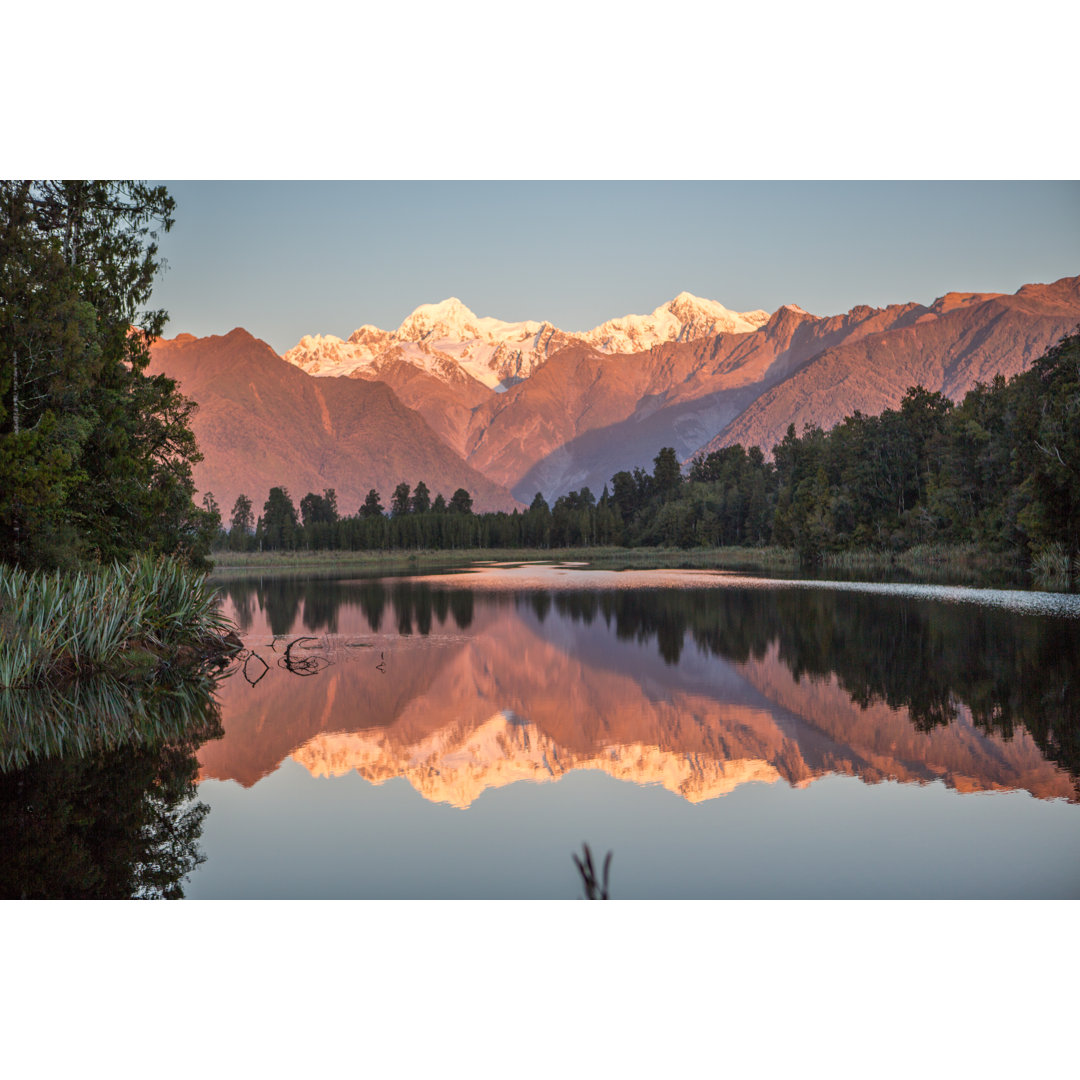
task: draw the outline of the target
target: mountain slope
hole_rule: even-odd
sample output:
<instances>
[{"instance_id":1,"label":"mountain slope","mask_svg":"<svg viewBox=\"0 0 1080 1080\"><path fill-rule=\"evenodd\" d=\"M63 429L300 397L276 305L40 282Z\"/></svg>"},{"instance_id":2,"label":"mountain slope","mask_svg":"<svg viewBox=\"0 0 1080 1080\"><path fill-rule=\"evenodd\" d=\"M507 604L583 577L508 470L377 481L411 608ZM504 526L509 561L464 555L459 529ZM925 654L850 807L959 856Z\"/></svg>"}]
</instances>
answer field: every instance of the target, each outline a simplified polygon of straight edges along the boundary
<instances>
[{"instance_id":1,"label":"mountain slope","mask_svg":"<svg viewBox=\"0 0 1080 1080\"><path fill-rule=\"evenodd\" d=\"M192 470L199 491L212 491L226 515L240 492L249 495L258 511L272 486L285 486L297 505L305 493L335 487L340 512L354 514L372 486L381 493L385 505L395 486L403 480L413 485L422 478L431 490L449 495L459 486L471 491L476 509L511 509L515 503L507 491L473 470L437 436L419 414L405 406L386 383L346 379L318 380L284 362L268 345L239 328L226 335L197 339L188 334L157 342L152 349L151 373L162 372L178 380L182 392L200 404L192 425L205 459Z\"/></svg>"},{"instance_id":2,"label":"mountain slope","mask_svg":"<svg viewBox=\"0 0 1080 1080\"><path fill-rule=\"evenodd\" d=\"M862 307L840 316L822 319L790 305L780 309L753 333L722 334L700 340L668 343L640 353L607 355L577 345L551 357L530 379L489 400L474 412L465 446L469 462L528 502L538 490L548 498L584 484L597 493L616 471L641 466L651 469L652 460L662 446L674 446L681 457L687 456L746 409L763 391L784 379L830 345L910 323L923 309L910 303L882 309Z\"/></svg>"},{"instance_id":3,"label":"mountain slope","mask_svg":"<svg viewBox=\"0 0 1080 1080\"><path fill-rule=\"evenodd\" d=\"M990 382L997 373L1009 377L1020 372L1080 322L1080 276L1045 285L1025 285L1013 295L950 293L920 311L915 319L895 328L827 348L780 384L769 389L701 449L705 452L736 443L762 446L767 452L781 440L790 423L800 432L807 422L827 429L857 409L871 416L897 406L908 388L917 384L958 400L978 382Z\"/></svg>"}]
</instances>

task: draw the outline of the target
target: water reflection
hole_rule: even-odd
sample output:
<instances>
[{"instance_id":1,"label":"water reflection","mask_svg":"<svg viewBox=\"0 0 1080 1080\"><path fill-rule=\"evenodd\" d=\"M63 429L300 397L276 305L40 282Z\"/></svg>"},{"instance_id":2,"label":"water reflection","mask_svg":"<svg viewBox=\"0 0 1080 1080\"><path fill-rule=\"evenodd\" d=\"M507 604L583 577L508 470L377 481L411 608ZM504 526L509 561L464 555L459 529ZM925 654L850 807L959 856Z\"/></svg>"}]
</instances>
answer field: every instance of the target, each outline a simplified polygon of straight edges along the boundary
<instances>
[{"instance_id":1,"label":"water reflection","mask_svg":"<svg viewBox=\"0 0 1080 1080\"><path fill-rule=\"evenodd\" d=\"M485 791L523 780L546 783L574 770L596 770L636 784L658 784L694 803L714 798L752 781L803 786L828 773L923 784L937 780L961 791L1020 789L1042 798L1077 799L1080 770L1080 718L1069 690L1080 673L1080 621L1056 616L1023 614L1000 607L946 604L917 596L802 588L472 591L449 579L337 582L321 579L228 584L228 611L240 620L248 646L267 662L267 675L254 686L234 677L220 688L226 736L200 751L203 778L233 779L250 787L290 757L318 777L356 772L375 785L402 776L429 800L468 807ZM316 645L329 664L316 678L296 679L281 663L282 635L319 634Z\"/></svg>"},{"instance_id":2,"label":"water reflection","mask_svg":"<svg viewBox=\"0 0 1080 1080\"><path fill-rule=\"evenodd\" d=\"M0 898L66 899L181 898L185 880L203 859L199 846L207 806L196 801L197 750L204 741L222 735L213 682L208 676L140 689L104 679L82 681L55 691L0 691Z\"/></svg>"}]
</instances>

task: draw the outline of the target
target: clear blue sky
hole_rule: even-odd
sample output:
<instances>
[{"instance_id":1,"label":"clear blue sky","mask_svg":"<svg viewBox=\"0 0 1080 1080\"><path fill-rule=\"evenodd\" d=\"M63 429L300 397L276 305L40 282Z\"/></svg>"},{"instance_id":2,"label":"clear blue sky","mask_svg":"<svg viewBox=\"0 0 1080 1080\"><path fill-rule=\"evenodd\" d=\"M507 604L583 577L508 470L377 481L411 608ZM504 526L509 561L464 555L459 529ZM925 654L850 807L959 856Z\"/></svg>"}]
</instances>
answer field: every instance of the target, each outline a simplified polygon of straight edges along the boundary
<instances>
[{"instance_id":1,"label":"clear blue sky","mask_svg":"<svg viewBox=\"0 0 1080 1080\"><path fill-rule=\"evenodd\" d=\"M346 335L365 322L393 330L415 306L455 295L481 317L546 319L566 330L584 330L614 315L649 312L684 289L739 311L793 302L816 314L835 314L861 303L877 306L911 300L927 303L948 290L1013 292L1023 284L1080 274L1080 182L523 182L186 182L166 183L177 201L176 224L161 246L169 265L152 301L171 312L167 333L216 334L241 325L282 353L307 332Z\"/></svg>"}]
</instances>

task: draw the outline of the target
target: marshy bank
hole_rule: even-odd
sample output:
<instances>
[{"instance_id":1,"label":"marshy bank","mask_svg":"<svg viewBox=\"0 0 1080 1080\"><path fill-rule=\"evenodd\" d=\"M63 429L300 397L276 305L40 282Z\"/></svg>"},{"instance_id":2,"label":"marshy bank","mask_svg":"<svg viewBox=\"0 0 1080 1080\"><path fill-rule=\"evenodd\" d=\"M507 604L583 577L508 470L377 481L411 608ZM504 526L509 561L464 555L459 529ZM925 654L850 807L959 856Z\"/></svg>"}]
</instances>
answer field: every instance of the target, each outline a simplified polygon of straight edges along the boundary
<instances>
[{"instance_id":1,"label":"marshy bank","mask_svg":"<svg viewBox=\"0 0 1080 1080\"><path fill-rule=\"evenodd\" d=\"M205 575L174 559L143 559L70 573L26 571L16 567L0 566L0 689L21 689L62 684L80 677L106 675L125 680L147 679L173 668L195 668L225 655L240 642L231 636L232 625L219 609L216 589L209 585Z\"/></svg>"},{"instance_id":2,"label":"marshy bank","mask_svg":"<svg viewBox=\"0 0 1080 1080\"><path fill-rule=\"evenodd\" d=\"M359 552L331 550L309 551L217 552L212 576L217 581L296 574L312 577L349 573L394 576L458 569L482 563L572 563L605 570L692 569L743 571L756 574L901 581L920 583L1065 590L1080 584L1080 566L1055 551L1029 559L1014 551L991 551L974 544L922 544L906 549L865 548L820 552L809 561L791 546L732 546L687 548L592 546L588 547L433 550Z\"/></svg>"},{"instance_id":3,"label":"marshy bank","mask_svg":"<svg viewBox=\"0 0 1080 1080\"><path fill-rule=\"evenodd\" d=\"M371 551L365 552L329 550L314 551L216 552L212 574L215 579L296 571L317 572L363 571L391 574L464 567L477 563L506 562L562 562L587 563L609 569L631 568L644 569L704 568L791 571L798 568L798 557L794 549L771 547L726 547L691 549L639 547L590 546L554 548L475 548L456 550Z\"/></svg>"}]
</instances>

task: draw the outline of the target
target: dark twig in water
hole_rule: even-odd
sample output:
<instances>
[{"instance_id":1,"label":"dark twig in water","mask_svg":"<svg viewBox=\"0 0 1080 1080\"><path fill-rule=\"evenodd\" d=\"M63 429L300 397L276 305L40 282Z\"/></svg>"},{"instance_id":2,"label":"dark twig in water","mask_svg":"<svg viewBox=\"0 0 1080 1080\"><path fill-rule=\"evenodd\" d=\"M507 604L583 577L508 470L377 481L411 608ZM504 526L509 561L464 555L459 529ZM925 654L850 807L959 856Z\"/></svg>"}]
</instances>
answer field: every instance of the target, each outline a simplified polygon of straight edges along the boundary
<instances>
[{"instance_id":1,"label":"dark twig in water","mask_svg":"<svg viewBox=\"0 0 1080 1080\"><path fill-rule=\"evenodd\" d=\"M386 673L385 653L380 651L380 663L376 665L376 669L382 673Z\"/></svg>"},{"instance_id":2,"label":"dark twig in water","mask_svg":"<svg viewBox=\"0 0 1080 1080\"><path fill-rule=\"evenodd\" d=\"M319 655L294 659L292 655L292 649L301 643L307 641L319 641L313 636L302 636L295 639L287 646L283 657L279 659L278 665L293 674L304 676L311 676L317 674L332 662L329 658ZM306 648L302 644L300 648Z\"/></svg>"},{"instance_id":3,"label":"dark twig in water","mask_svg":"<svg viewBox=\"0 0 1080 1080\"><path fill-rule=\"evenodd\" d=\"M572 856L583 882L586 900L609 900L610 896L608 887L610 866L612 860L613 852L609 851L604 859L602 881L597 877L591 852L587 843L583 843L584 862L575 853Z\"/></svg>"},{"instance_id":4,"label":"dark twig in water","mask_svg":"<svg viewBox=\"0 0 1080 1080\"><path fill-rule=\"evenodd\" d=\"M301 642L308 641L317 641L317 638L310 636L303 636L294 639L286 648L284 658L287 666L291 663L291 650Z\"/></svg>"},{"instance_id":5,"label":"dark twig in water","mask_svg":"<svg viewBox=\"0 0 1080 1080\"><path fill-rule=\"evenodd\" d=\"M245 659L242 668L242 672L246 680L251 686L255 686L269 671L269 667L263 659L252 650ZM252 659L258 660L263 666L262 672L254 679L251 678L247 670L248 664Z\"/></svg>"}]
</instances>

